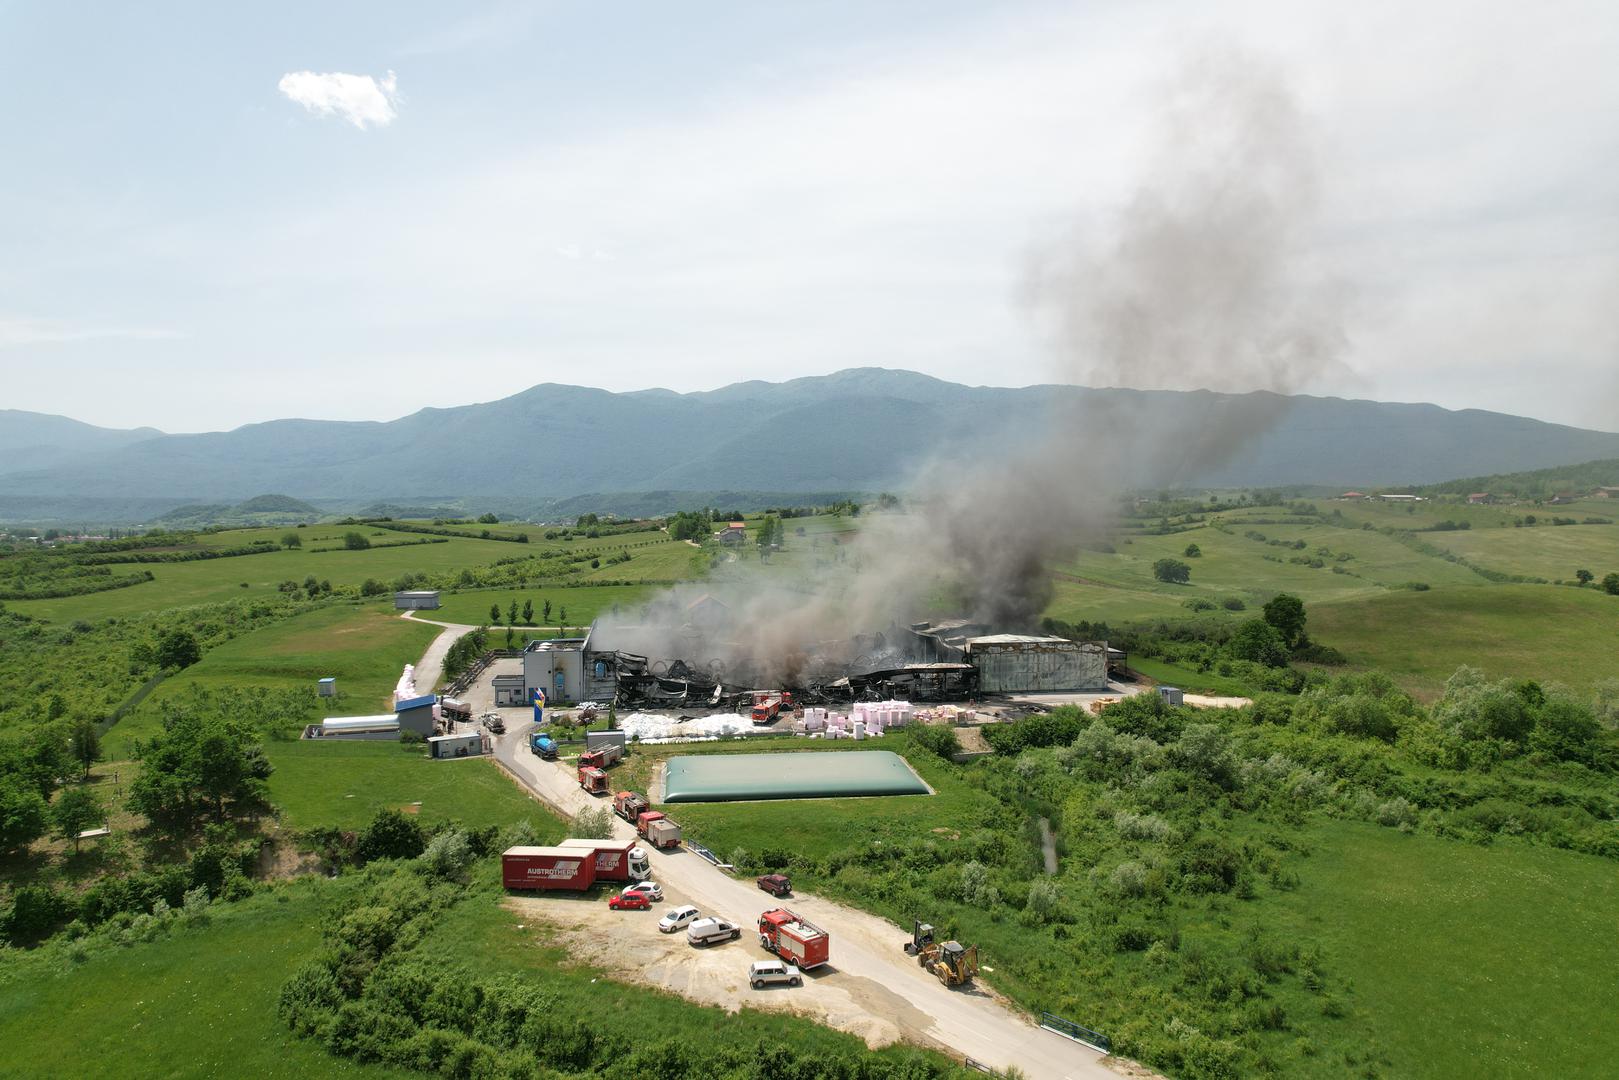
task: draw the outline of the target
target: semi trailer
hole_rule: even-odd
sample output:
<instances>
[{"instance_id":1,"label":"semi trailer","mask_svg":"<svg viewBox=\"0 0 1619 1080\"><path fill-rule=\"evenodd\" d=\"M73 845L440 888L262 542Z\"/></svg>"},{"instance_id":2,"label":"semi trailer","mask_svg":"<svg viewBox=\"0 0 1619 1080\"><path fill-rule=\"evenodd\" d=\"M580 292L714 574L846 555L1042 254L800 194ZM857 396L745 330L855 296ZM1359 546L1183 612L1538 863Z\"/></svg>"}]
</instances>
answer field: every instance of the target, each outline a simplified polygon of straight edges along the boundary
<instances>
[{"instance_id":1,"label":"semi trailer","mask_svg":"<svg viewBox=\"0 0 1619 1080\"><path fill-rule=\"evenodd\" d=\"M590 888L596 880L597 859L594 851L567 847L520 846L507 849L502 855L502 879L506 889L544 890L582 890Z\"/></svg>"}]
</instances>

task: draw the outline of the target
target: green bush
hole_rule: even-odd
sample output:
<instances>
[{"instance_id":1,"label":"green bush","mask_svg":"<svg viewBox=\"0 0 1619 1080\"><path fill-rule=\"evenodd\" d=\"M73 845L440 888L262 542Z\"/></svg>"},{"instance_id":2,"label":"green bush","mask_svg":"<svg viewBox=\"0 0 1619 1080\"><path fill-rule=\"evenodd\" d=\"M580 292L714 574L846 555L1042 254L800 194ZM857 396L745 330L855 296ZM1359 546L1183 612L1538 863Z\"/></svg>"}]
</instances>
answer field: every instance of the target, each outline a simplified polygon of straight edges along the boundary
<instances>
[{"instance_id":1,"label":"green bush","mask_svg":"<svg viewBox=\"0 0 1619 1080\"><path fill-rule=\"evenodd\" d=\"M913 745L946 760L961 752L961 748L954 729L945 725L926 724L918 722L911 725L907 730L907 740Z\"/></svg>"},{"instance_id":2,"label":"green bush","mask_svg":"<svg viewBox=\"0 0 1619 1080\"><path fill-rule=\"evenodd\" d=\"M379 812L357 839L355 851L360 860L368 862L377 859L402 859L415 858L423 853L426 844L422 826L416 818L394 810L384 810Z\"/></svg>"}]
</instances>

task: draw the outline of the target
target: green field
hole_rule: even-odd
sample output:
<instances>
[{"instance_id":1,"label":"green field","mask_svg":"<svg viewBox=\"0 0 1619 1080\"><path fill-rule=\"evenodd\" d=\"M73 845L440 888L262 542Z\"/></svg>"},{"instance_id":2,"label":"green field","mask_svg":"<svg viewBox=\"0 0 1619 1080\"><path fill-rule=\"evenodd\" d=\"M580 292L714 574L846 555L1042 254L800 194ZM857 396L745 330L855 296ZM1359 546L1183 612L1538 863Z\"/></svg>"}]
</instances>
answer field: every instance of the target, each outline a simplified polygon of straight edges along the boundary
<instances>
[{"instance_id":1,"label":"green field","mask_svg":"<svg viewBox=\"0 0 1619 1080\"><path fill-rule=\"evenodd\" d=\"M1394 592L1356 600L1315 605L1309 609L1310 632L1317 640L1342 650L1352 664L1382 670L1424 695L1433 695L1456 668L1465 664L1483 669L1491 678L1528 677L1586 687L1605 678L1619 677L1619 599L1592 589L1528 585L1499 585L1490 587L1434 589L1428 592Z\"/></svg>"},{"instance_id":2,"label":"green field","mask_svg":"<svg viewBox=\"0 0 1619 1080\"><path fill-rule=\"evenodd\" d=\"M1321 940L1355 984L1357 1017L1369 1026L1392 1063L1388 1075L1439 1079L1466 1076L1524 1077L1611 1075L1619 1050L1619 1027L1607 1021L1613 971L1619 968L1619 941L1611 931L1619 917L1619 898L1612 861L1516 843L1479 847L1347 822L1324 825L1312 831L1313 854L1295 864L1302 886L1265 904L1265 917Z\"/></svg>"},{"instance_id":3,"label":"green field","mask_svg":"<svg viewBox=\"0 0 1619 1080\"><path fill-rule=\"evenodd\" d=\"M60 622L78 619L94 619L275 594L278 585L287 579L301 582L308 576L331 581L334 586L359 585L370 577L387 582L405 573L445 571L489 563L525 551L522 546L497 541L463 540L352 551L313 549L320 530L305 529L304 548L191 562L143 564L136 568L152 571L153 581L125 588L57 599L8 602L8 607L28 615ZM412 539L404 534L362 529L375 544ZM229 532L209 535L210 542L233 536ZM247 533L279 533L286 530L243 530Z\"/></svg>"},{"instance_id":4,"label":"green field","mask_svg":"<svg viewBox=\"0 0 1619 1080\"><path fill-rule=\"evenodd\" d=\"M535 626L554 626L565 609L569 626L588 626L595 618L617 606L627 611L642 603L657 590L657 585L638 585L602 586L540 586L517 589L492 588L441 594L440 609L419 613L422 619L473 625L490 623L490 604L499 604L503 626L512 600L518 603L520 620L524 601L533 602ZM545 600L552 603L552 621L548 624L539 623ZM492 633L499 637L501 625L492 625Z\"/></svg>"},{"instance_id":5,"label":"green field","mask_svg":"<svg viewBox=\"0 0 1619 1080\"><path fill-rule=\"evenodd\" d=\"M304 879L234 905L215 906L210 925L181 931L166 939L100 954L74 967L57 952L11 957L0 971L0 1044L8 1046L3 1071L7 1077L190 1077L223 1076L282 1078L336 1076L383 1079L419 1076L378 1066L361 1066L329 1056L316 1044L293 1040L276 1014L275 1002L282 983L319 944L318 916L343 891L320 879Z\"/></svg>"},{"instance_id":6,"label":"green field","mask_svg":"<svg viewBox=\"0 0 1619 1080\"><path fill-rule=\"evenodd\" d=\"M973 789L952 781L949 767L930 755L911 753L905 736L890 735L875 739L809 743L801 739L745 739L728 742L637 748L619 772L629 786L642 791L659 763L668 756L773 752L888 750L899 753L936 793L931 795L719 803L683 803L670 809L691 835L723 857L736 846L756 851L776 836L806 858L818 858L838 850L879 840L893 844L928 838L936 827L963 828L993 811L993 800ZM814 828L805 828L806 817L814 819Z\"/></svg>"},{"instance_id":7,"label":"green field","mask_svg":"<svg viewBox=\"0 0 1619 1080\"><path fill-rule=\"evenodd\" d=\"M542 807L488 759L432 760L421 747L405 747L390 741L301 740L268 742L266 749L275 770L270 779L270 800L280 809L282 825L295 830L318 825L349 829L361 829L379 810L411 808L424 822L454 820L469 826L504 825L543 813Z\"/></svg>"},{"instance_id":8,"label":"green field","mask_svg":"<svg viewBox=\"0 0 1619 1080\"><path fill-rule=\"evenodd\" d=\"M417 662L440 628L399 618L390 610L344 604L315 610L247 634L208 651L200 662L163 682L141 706L110 729L103 746L112 759L127 756L134 739L150 737L158 728L162 702L194 686L209 688L243 686L314 689L319 678L330 676L338 680L339 697L328 703L329 715L363 715L386 711L404 664Z\"/></svg>"},{"instance_id":9,"label":"green field","mask_svg":"<svg viewBox=\"0 0 1619 1080\"><path fill-rule=\"evenodd\" d=\"M1558 581L1574 581L1577 569L1590 570L1598 581L1608 572L1619 570L1619 526L1577 525L1571 526L1474 530L1422 535L1423 539L1489 569Z\"/></svg>"},{"instance_id":10,"label":"green field","mask_svg":"<svg viewBox=\"0 0 1619 1080\"><path fill-rule=\"evenodd\" d=\"M1129 664L1131 669L1158 683L1173 686L1187 692L1219 696L1245 696L1251 690L1241 681L1212 672L1199 672L1193 669L1158 659L1143 657L1130 657Z\"/></svg>"}]
</instances>

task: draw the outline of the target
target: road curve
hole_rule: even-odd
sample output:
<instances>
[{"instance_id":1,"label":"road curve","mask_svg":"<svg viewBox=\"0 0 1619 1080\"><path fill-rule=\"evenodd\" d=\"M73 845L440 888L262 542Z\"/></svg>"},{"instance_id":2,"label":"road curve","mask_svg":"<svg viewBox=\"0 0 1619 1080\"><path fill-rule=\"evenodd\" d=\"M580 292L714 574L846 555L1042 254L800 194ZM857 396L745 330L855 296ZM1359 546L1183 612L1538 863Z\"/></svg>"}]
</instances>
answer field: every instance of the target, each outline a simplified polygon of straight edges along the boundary
<instances>
[{"instance_id":1,"label":"road curve","mask_svg":"<svg viewBox=\"0 0 1619 1080\"><path fill-rule=\"evenodd\" d=\"M831 972L817 977L831 980L862 979L873 981L912 1007L903 1011L926 1019L891 1018L911 1038L1000 1069L1014 1065L1034 1080L1120 1080L1097 1051L1040 1028L984 991L947 989L902 952L908 933L873 915L806 894L795 894L790 903L793 909L826 929L832 938ZM748 927L771 901L750 882L737 881L689 851L651 852L654 879L674 887L703 909ZM533 793L567 817L604 802L583 792L565 765L536 758L526 747L533 723L524 723L494 741L498 760ZM634 837L633 829L614 817L615 836Z\"/></svg>"}]
</instances>

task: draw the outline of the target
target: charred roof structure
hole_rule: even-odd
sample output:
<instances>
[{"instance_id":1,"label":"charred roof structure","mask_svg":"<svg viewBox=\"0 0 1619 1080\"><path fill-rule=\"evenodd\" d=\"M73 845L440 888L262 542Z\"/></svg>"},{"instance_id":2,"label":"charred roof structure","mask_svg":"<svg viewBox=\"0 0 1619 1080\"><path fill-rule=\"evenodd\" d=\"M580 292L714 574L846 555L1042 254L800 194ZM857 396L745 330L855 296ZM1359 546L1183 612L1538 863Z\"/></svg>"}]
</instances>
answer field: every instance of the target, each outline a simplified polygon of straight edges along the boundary
<instances>
[{"instance_id":1,"label":"charred roof structure","mask_svg":"<svg viewBox=\"0 0 1619 1080\"><path fill-rule=\"evenodd\" d=\"M597 645L595 627L585 638L531 643L524 655L529 684L544 689L552 700L615 700L622 706L711 709L744 705L754 689L790 689L800 704L832 704L891 699L925 702L958 701L983 693L996 694L1106 690L1109 654L1106 642L1075 642L1064 638L994 633L983 623L962 619L918 623L839 641L802 643L783 656L753 657L731 629L715 617L702 627L692 618L678 628L617 627L611 636L615 649ZM628 651L641 643L665 642L663 651L681 650L686 655L671 657ZM704 605L706 615L722 615L722 605Z\"/></svg>"}]
</instances>

